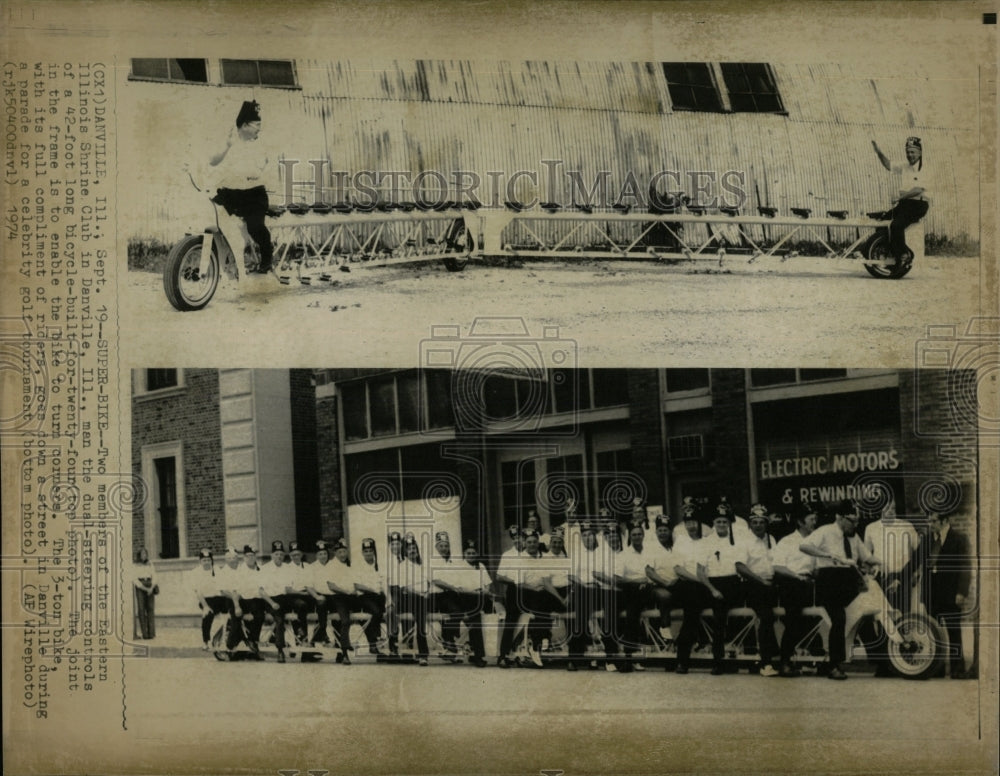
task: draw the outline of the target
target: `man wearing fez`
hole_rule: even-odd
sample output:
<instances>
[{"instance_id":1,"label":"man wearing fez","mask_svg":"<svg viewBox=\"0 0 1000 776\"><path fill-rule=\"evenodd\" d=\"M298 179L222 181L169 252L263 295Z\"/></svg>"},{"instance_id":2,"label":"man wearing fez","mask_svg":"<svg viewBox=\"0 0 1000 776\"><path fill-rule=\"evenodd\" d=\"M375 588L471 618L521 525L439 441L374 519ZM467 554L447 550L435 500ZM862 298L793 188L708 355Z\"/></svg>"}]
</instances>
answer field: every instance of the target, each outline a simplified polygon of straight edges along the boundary
<instances>
[{"instance_id":1,"label":"man wearing fez","mask_svg":"<svg viewBox=\"0 0 1000 776\"><path fill-rule=\"evenodd\" d=\"M221 166L221 175L218 181L217 193L211 200L224 208L229 215L239 217L245 222L248 233L260 249L260 262L255 271L262 274L270 271L273 257L273 246L270 234L265 224L265 217L269 204L263 176L269 161L267 150L258 140L261 129L260 105L255 101L244 101L236 118L235 126L228 134L225 147L210 158L209 164L214 167ZM240 266L243 258L242 234L240 244L231 246Z\"/></svg>"},{"instance_id":2,"label":"man wearing fez","mask_svg":"<svg viewBox=\"0 0 1000 776\"><path fill-rule=\"evenodd\" d=\"M480 562L475 542L467 540L463 552L463 561L452 563L436 570L432 581L435 586L451 595L454 602L454 611L448 619L452 621L456 637L461 622L465 622L468 630L469 645L473 653L471 663L478 667L486 667L482 622L482 616L485 600L491 581L488 571Z\"/></svg>"},{"instance_id":3,"label":"man wearing fez","mask_svg":"<svg viewBox=\"0 0 1000 776\"><path fill-rule=\"evenodd\" d=\"M203 644L203 650L208 651L211 635L211 628L216 614L220 614L228 611L231 605L231 600L221 594L214 564L213 555L209 549L205 548L199 551L199 565L191 571L191 585L196 595L202 616L201 629Z\"/></svg>"},{"instance_id":4,"label":"man wearing fez","mask_svg":"<svg viewBox=\"0 0 1000 776\"><path fill-rule=\"evenodd\" d=\"M796 677L802 674L792 662L796 645L801 641L809 630L809 622L803 613L804 608L814 605L814 587L815 559L800 550L800 544L816 529L820 507L800 504L795 515L797 530L780 540L775 547L772 558L780 603L786 612L783 619L784 629L780 645L781 666L779 674L783 677Z\"/></svg>"},{"instance_id":5,"label":"man wearing fez","mask_svg":"<svg viewBox=\"0 0 1000 776\"><path fill-rule=\"evenodd\" d=\"M259 659L259 648L258 643L264 616L264 602L260 595L260 577L255 550L249 545L245 545L243 549L244 564L226 578L226 582L231 586L228 591L233 603L235 625L230 630L226 645L229 652L233 652L240 640L244 639L255 656ZM244 613L251 614L250 624L244 634L243 619Z\"/></svg>"},{"instance_id":6,"label":"man wearing fez","mask_svg":"<svg viewBox=\"0 0 1000 776\"><path fill-rule=\"evenodd\" d=\"M337 634L341 650L336 661L346 665L352 664L348 653L352 648L350 641L350 619L355 590L354 585L354 576L351 567L347 542L341 537L334 545L334 558L327 565L326 583L329 593L328 604L336 612L338 619Z\"/></svg>"},{"instance_id":7,"label":"man wearing fez","mask_svg":"<svg viewBox=\"0 0 1000 776\"><path fill-rule=\"evenodd\" d=\"M770 677L778 675L778 645L775 633L775 623L774 608L777 604L774 562L775 541L767 531L769 523L769 513L765 506L758 503L751 507L749 518L750 536L746 539L747 559L744 566L737 567L743 582L747 605L754 610L758 621L758 638L761 660L760 675Z\"/></svg>"},{"instance_id":8,"label":"man wearing fez","mask_svg":"<svg viewBox=\"0 0 1000 776\"><path fill-rule=\"evenodd\" d=\"M923 169L922 142L919 137L911 136L906 139L904 150L907 164L893 165L873 139L872 146L883 167L897 176L898 186L897 195L893 200L893 207L889 214L892 220L889 228L890 252L895 259L900 259L906 249L904 234L906 228L922 219L929 209L928 187L929 187L928 173Z\"/></svg>"},{"instance_id":9,"label":"man wearing fez","mask_svg":"<svg viewBox=\"0 0 1000 776\"><path fill-rule=\"evenodd\" d=\"M315 561L309 565L309 572L306 589L315 601L318 622L311 641L312 646L319 644L326 645L330 643L327 631L328 610L327 599L328 588L327 581L329 574L330 551L329 544L322 539L316 542L316 550Z\"/></svg>"},{"instance_id":10,"label":"man wearing fez","mask_svg":"<svg viewBox=\"0 0 1000 776\"><path fill-rule=\"evenodd\" d=\"M288 605L288 609L295 613L296 618L293 628L298 644L303 644L307 641L308 613L316 610L316 601L308 592L307 587L310 583L311 573L309 564L304 563L304 554L298 541L289 541L289 547L288 551L291 562L282 566L288 570L286 575L288 582L285 591L285 599Z\"/></svg>"},{"instance_id":11,"label":"man wearing fez","mask_svg":"<svg viewBox=\"0 0 1000 776\"><path fill-rule=\"evenodd\" d=\"M830 669L829 678L844 681L847 677L841 667L846 658L846 608L857 596L866 584L862 574L862 568L869 569L877 564L857 534L857 526L860 519L854 506L849 500L843 500L834 507L835 522L816 529L800 543L800 550L816 559L816 587L817 603L825 608L831 624L828 640Z\"/></svg>"},{"instance_id":12,"label":"man wearing fez","mask_svg":"<svg viewBox=\"0 0 1000 776\"><path fill-rule=\"evenodd\" d=\"M378 648L378 642L381 632L382 614L386 607L385 580L379 568L377 556L376 543L373 538L367 538L362 540L361 549L363 562L355 564L354 585L356 596L354 610L367 613L370 619L365 627L365 633L369 646L370 653L379 658L383 657Z\"/></svg>"},{"instance_id":13,"label":"man wearing fez","mask_svg":"<svg viewBox=\"0 0 1000 776\"><path fill-rule=\"evenodd\" d=\"M458 610L458 603L454 594L449 588L436 585L437 577L444 576L457 565L452 557L449 533L438 530L435 534L435 552L431 561L431 581L433 585L429 594L429 607L431 612L446 615L441 624L441 634L443 645L450 658L454 658L458 652L456 641L459 634L460 621L452 616Z\"/></svg>"},{"instance_id":14,"label":"man wearing fez","mask_svg":"<svg viewBox=\"0 0 1000 776\"><path fill-rule=\"evenodd\" d=\"M278 663L285 663L285 617L290 609L286 596L289 578L289 569L285 562L284 543L279 540L274 540L271 549L271 561L260 566L259 579L259 596L269 609L274 620L274 642L278 652Z\"/></svg>"}]
</instances>

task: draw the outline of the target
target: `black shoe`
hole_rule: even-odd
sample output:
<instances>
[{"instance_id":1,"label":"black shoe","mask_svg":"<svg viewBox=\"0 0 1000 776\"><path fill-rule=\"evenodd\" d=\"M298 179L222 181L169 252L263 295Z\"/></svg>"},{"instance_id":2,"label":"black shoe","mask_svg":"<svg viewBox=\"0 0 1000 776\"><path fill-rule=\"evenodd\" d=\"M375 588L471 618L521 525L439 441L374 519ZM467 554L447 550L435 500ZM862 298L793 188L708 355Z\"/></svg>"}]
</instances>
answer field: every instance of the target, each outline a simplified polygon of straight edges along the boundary
<instances>
[{"instance_id":1,"label":"black shoe","mask_svg":"<svg viewBox=\"0 0 1000 776\"><path fill-rule=\"evenodd\" d=\"M683 675L689 673L688 665L683 664L679 664L674 668L674 673Z\"/></svg>"},{"instance_id":2,"label":"black shoe","mask_svg":"<svg viewBox=\"0 0 1000 776\"><path fill-rule=\"evenodd\" d=\"M487 662L482 656L474 656L470 661L471 664L475 666L480 668L485 667L489 664Z\"/></svg>"},{"instance_id":3,"label":"black shoe","mask_svg":"<svg viewBox=\"0 0 1000 776\"><path fill-rule=\"evenodd\" d=\"M501 657L503 658L498 658L497 662L497 666L500 668L506 669L510 668L512 664L510 660L505 657Z\"/></svg>"},{"instance_id":4,"label":"black shoe","mask_svg":"<svg viewBox=\"0 0 1000 776\"><path fill-rule=\"evenodd\" d=\"M724 666L717 664L712 667L711 671L711 675L715 676L722 675L726 673Z\"/></svg>"},{"instance_id":5,"label":"black shoe","mask_svg":"<svg viewBox=\"0 0 1000 776\"><path fill-rule=\"evenodd\" d=\"M830 670L828 677L829 679L838 680L845 680L849 677L838 667L835 667Z\"/></svg>"},{"instance_id":6,"label":"black shoe","mask_svg":"<svg viewBox=\"0 0 1000 776\"><path fill-rule=\"evenodd\" d=\"M571 672L575 672L579 669L575 662L571 661L567 664L567 670Z\"/></svg>"},{"instance_id":7,"label":"black shoe","mask_svg":"<svg viewBox=\"0 0 1000 776\"><path fill-rule=\"evenodd\" d=\"M280 663L284 663L286 662L286 658L283 650L279 650L277 662Z\"/></svg>"},{"instance_id":8,"label":"black shoe","mask_svg":"<svg viewBox=\"0 0 1000 776\"><path fill-rule=\"evenodd\" d=\"M801 671L797 668L787 663L782 663L779 672L779 677L789 678L793 678L801 676Z\"/></svg>"},{"instance_id":9,"label":"black shoe","mask_svg":"<svg viewBox=\"0 0 1000 776\"><path fill-rule=\"evenodd\" d=\"M342 659L339 662L343 664L344 665L351 665L351 661L349 656L345 653L342 655Z\"/></svg>"}]
</instances>

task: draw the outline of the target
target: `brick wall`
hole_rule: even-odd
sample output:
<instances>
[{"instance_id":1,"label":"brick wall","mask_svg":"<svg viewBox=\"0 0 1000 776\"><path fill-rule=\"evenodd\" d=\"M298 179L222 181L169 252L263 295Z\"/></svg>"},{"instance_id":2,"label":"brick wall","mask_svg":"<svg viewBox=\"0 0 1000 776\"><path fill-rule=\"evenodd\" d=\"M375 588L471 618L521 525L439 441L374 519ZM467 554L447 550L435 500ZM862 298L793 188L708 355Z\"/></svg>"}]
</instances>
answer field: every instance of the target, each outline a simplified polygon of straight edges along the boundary
<instances>
[{"instance_id":1,"label":"brick wall","mask_svg":"<svg viewBox=\"0 0 1000 776\"><path fill-rule=\"evenodd\" d=\"M292 449L293 459L296 526L296 538L310 546L321 536L320 498L317 441L317 412L316 393L313 383L313 374L311 370L293 369L289 373L290 386Z\"/></svg>"},{"instance_id":2,"label":"brick wall","mask_svg":"<svg viewBox=\"0 0 1000 776\"><path fill-rule=\"evenodd\" d=\"M720 495L726 495L735 508L740 509L751 501L749 462L750 441L747 432L746 397L746 372L741 369L713 369L711 383L713 410L712 431L715 449L714 458L719 475Z\"/></svg>"},{"instance_id":3,"label":"brick wall","mask_svg":"<svg viewBox=\"0 0 1000 776\"><path fill-rule=\"evenodd\" d=\"M134 475L141 477L142 449L144 445L177 441L183 441L184 471L177 473L185 482L186 548L182 548L182 555L195 556L200 548L208 547L219 553L225 546L225 523L223 494L218 372L210 369L186 369L184 373L184 388L161 395L132 397L132 458ZM133 553L146 544L144 511L138 508L133 514Z\"/></svg>"},{"instance_id":4,"label":"brick wall","mask_svg":"<svg viewBox=\"0 0 1000 776\"><path fill-rule=\"evenodd\" d=\"M316 436L319 513L319 535L328 538L343 536L344 527L344 505L341 487L340 453L336 397L332 396L316 400Z\"/></svg>"},{"instance_id":5,"label":"brick wall","mask_svg":"<svg viewBox=\"0 0 1000 776\"><path fill-rule=\"evenodd\" d=\"M975 373L968 370L920 369L900 372L900 394L901 436L904 453L906 507L907 513L916 515L922 512L923 502L945 494L933 488L934 482L957 482L960 489L951 519L952 524L973 538L977 531L978 418L976 412Z\"/></svg>"},{"instance_id":6,"label":"brick wall","mask_svg":"<svg viewBox=\"0 0 1000 776\"><path fill-rule=\"evenodd\" d=\"M659 371L654 369L629 370L628 377L629 407L629 425L632 465L635 472L645 483L647 490L647 504L665 505L662 427L662 409L659 385Z\"/></svg>"}]
</instances>

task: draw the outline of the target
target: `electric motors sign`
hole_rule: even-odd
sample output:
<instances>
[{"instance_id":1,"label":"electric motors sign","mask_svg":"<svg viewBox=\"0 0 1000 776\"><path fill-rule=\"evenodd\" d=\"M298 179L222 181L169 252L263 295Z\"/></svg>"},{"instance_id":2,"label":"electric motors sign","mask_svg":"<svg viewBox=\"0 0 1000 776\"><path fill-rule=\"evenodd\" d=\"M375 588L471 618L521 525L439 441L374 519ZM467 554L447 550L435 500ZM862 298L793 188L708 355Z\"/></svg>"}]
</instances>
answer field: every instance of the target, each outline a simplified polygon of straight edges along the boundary
<instances>
[{"instance_id":1,"label":"electric motors sign","mask_svg":"<svg viewBox=\"0 0 1000 776\"><path fill-rule=\"evenodd\" d=\"M777 508L779 503L790 504L796 501L829 502L845 499L866 502L878 501L878 492L886 484L893 488L893 477L886 478L885 482L870 473L891 473L897 471L901 464L899 450L893 445L871 449L838 452L828 451L814 454L782 455L773 449L758 461L757 474L760 497L765 504Z\"/></svg>"}]
</instances>

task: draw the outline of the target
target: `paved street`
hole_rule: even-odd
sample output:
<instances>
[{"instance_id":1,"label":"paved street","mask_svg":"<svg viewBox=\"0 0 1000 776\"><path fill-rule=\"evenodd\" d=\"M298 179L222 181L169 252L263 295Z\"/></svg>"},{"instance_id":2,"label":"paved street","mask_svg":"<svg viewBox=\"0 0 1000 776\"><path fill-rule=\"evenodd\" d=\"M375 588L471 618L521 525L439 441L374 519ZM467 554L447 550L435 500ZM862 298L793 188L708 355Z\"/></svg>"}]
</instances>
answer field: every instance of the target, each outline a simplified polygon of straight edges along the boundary
<instances>
[{"instance_id":1,"label":"paved street","mask_svg":"<svg viewBox=\"0 0 1000 776\"><path fill-rule=\"evenodd\" d=\"M123 338L122 348L132 364L169 361L165 354L215 366L356 364L417 365L421 343L437 324L460 324L464 336L473 320L481 316L523 316L531 336L542 337L542 326L559 326L559 337L577 342L580 365L632 366L703 365L709 353L712 364L851 365L914 365L915 343L926 335L926 324L958 323L963 331L970 317L981 313L978 259L928 257L901 281L872 280L862 267L825 267L815 258L749 266L735 262L721 270L618 261L528 262L517 268L471 262L462 273L449 273L439 264L360 270L338 278L338 287L282 286L272 277L252 277L239 294L232 282L223 283L212 302L201 312L178 313L166 301L160 274L133 271L121 278L122 321L142 321Z\"/></svg>"},{"instance_id":2,"label":"paved street","mask_svg":"<svg viewBox=\"0 0 1000 776\"><path fill-rule=\"evenodd\" d=\"M981 686L975 681L874 679L870 674L853 674L846 683L811 677L792 680L738 674L716 677L700 670L683 677L657 670L625 675L594 671L504 669L446 665L416 666L217 662L210 655L187 650L185 656L127 660L125 670L128 746L117 745L118 734L92 736L83 724L66 732L66 750L85 762L90 756L118 764L104 772L155 773L274 773L283 769L325 769L335 773L537 773L550 768L572 773L655 773L669 771L830 771L846 761L871 773L904 769L910 773L948 771L956 752L976 742Z\"/></svg>"}]
</instances>

